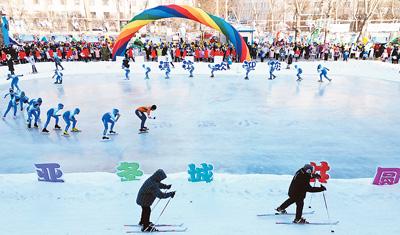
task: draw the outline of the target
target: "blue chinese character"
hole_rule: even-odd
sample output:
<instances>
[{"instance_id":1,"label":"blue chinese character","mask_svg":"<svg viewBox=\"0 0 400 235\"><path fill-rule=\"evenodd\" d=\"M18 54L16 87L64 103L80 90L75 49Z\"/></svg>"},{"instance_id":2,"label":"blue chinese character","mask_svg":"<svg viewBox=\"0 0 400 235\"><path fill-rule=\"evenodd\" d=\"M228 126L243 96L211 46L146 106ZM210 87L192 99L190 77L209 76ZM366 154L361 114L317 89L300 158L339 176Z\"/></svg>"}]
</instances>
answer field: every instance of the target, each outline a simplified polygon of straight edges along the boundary
<instances>
[{"instance_id":1,"label":"blue chinese character","mask_svg":"<svg viewBox=\"0 0 400 235\"><path fill-rule=\"evenodd\" d=\"M166 78L167 79L169 79L169 74L171 70L169 66L170 62L166 61L160 61L159 66L160 70L163 71L165 70Z\"/></svg>"},{"instance_id":2,"label":"blue chinese character","mask_svg":"<svg viewBox=\"0 0 400 235\"><path fill-rule=\"evenodd\" d=\"M212 181L213 179L213 172L212 174L213 166L210 164L202 163L201 166L203 167L196 168L195 164L188 164L189 168L188 172L190 176L189 179L190 182L199 182L204 181L208 183Z\"/></svg>"},{"instance_id":3,"label":"blue chinese character","mask_svg":"<svg viewBox=\"0 0 400 235\"><path fill-rule=\"evenodd\" d=\"M227 69L227 65L226 62L221 62L220 64L210 65L207 66L211 69L211 77L214 77L214 72L216 71L220 71L225 70Z\"/></svg>"},{"instance_id":4,"label":"blue chinese character","mask_svg":"<svg viewBox=\"0 0 400 235\"><path fill-rule=\"evenodd\" d=\"M190 72L190 76L188 77L193 77L194 65L194 63L192 61L188 60L184 60L182 66L184 70L186 70Z\"/></svg>"},{"instance_id":5,"label":"blue chinese character","mask_svg":"<svg viewBox=\"0 0 400 235\"><path fill-rule=\"evenodd\" d=\"M45 164L35 164L36 168L39 168L36 170L39 178L38 179L39 181L52 182L64 182L64 180L60 179L63 174L61 170L57 168L60 168L60 165L56 163L49 163Z\"/></svg>"},{"instance_id":6,"label":"blue chinese character","mask_svg":"<svg viewBox=\"0 0 400 235\"><path fill-rule=\"evenodd\" d=\"M145 77L146 75L145 79L149 79L149 76L148 76L151 71L150 67L149 67L144 64L141 66L144 68L145 72Z\"/></svg>"},{"instance_id":7,"label":"blue chinese character","mask_svg":"<svg viewBox=\"0 0 400 235\"><path fill-rule=\"evenodd\" d=\"M276 78L276 75L273 74L275 70L279 71L281 67L281 63L279 61L275 60L271 60L267 63L269 67L269 73L270 75L269 80L272 80Z\"/></svg>"},{"instance_id":8,"label":"blue chinese character","mask_svg":"<svg viewBox=\"0 0 400 235\"><path fill-rule=\"evenodd\" d=\"M248 78L249 80L248 75L251 70L255 70L256 64L256 62L254 61L244 61L242 66L246 71L246 75L245 79L248 80Z\"/></svg>"}]
</instances>

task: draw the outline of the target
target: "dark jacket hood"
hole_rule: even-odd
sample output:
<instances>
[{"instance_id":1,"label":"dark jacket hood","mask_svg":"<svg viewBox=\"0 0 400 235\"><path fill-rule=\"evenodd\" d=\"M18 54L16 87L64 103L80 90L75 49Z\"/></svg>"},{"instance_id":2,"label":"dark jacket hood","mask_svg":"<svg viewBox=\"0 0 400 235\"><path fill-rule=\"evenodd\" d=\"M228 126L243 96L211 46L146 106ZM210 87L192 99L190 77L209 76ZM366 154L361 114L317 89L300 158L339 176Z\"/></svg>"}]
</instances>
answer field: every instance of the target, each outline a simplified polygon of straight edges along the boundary
<instances>
[{"instance_id":1,"label":"dark jacket hood","mask_svg":"<svg viewBox=\"0 0 400 235\"><path fill-rule=\"evenodd\" d=\"M158 169L151 177L154 181L159 182L167 178L167 177L165 173L162 169Z\"/></svg>"}]
</instances>

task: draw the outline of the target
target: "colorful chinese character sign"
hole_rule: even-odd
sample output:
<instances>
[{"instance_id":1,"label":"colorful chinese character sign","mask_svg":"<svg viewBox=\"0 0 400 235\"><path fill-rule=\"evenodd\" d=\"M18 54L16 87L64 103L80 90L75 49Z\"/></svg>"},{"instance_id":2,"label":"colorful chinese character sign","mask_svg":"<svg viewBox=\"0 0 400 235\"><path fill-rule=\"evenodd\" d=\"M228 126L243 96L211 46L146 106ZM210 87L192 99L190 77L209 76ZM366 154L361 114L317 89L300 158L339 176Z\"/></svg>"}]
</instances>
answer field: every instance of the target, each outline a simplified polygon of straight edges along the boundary
<instances>
[{"instance_id":1,"label":"colorful chinese character sign","mask_svg":"<svg viewBox=\"0 0 400 235\"><path fill-rule=\"evenodd\" d=\"M201 167L196 167L195 164L191 164L187 165L189 166L188 174L189 172L189 182L201 182L203 181L208 183L212 181L213 179L213 172L212 174L213 166L210 164L203 163L202 162Z\"/></svg>"},{"instance_id":2,"label":"colorful chinese character sign","mask_svg":"<svg viewBox=\"0 0 400 235\"><path fill-rule=\"evenodd\" d=\"M140 180L136 177L139 177L143 175L143 173L140 169L139 171L139 164L134 162L130 163L126 162L121 162L119 166L117 168L118 171L117 174L121 179L121 181L129 181Z\"/></svg>"},{"instance_id":3,"label":"colorful chinese character sign","mask_svg":"<svg viewBox=\"0 0 400 235\"><path fill-rule=\"evenodd\" d=\"M320 162L320 165L318 165L314 162L309 163L314 167L314 172L312 173L317 173L322 177L317 180L321 183L327 183L327 182L330 177L327 173L330 169L330 167L328 163L324 161ZM316 180L312 178L310 182L314 182Z\"/></svg>"},{"instance_id":4,"label":"colorful chinese character sign","mask_svg":"<svg viewBox=\"0 0 400 235\"><path fill-rule=\"evenodd\" d=\"M378 167L377 172L375 178L373 182L374 185L393 185L398 183L399 182L400 172L400 168L384 168Z\"/></svg>"},{"instance_id":5,"label":"colorful chinese character sign","mask_svg":"<svg viewBox=\"0 0 400 235\"><path fill-rule=\"evenodd\" d=\"M64 180L60 179L63 174L61 170L57 168L60 168L60 165L56 163L47 163L45 164L35 164L36 169L38 176L38 181L53 182L64 182Z\"/></svg>"}]
</instances>

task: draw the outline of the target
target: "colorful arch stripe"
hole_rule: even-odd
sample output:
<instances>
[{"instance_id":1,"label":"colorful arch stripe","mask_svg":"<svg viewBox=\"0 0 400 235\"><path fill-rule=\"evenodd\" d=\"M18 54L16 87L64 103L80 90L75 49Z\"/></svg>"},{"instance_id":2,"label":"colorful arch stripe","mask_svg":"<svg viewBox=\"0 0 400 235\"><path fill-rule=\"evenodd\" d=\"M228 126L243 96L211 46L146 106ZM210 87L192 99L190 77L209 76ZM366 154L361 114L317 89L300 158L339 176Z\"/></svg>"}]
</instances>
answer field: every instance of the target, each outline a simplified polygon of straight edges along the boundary
<instances>
[{"instance_id":1,"label":"colorful arch stripe","mask_svg":"<svg viewBox=\"0 0 400 235\"><path fill-rule=\"evenodd\" d=\"M201 9L185 5L178 5L172 4L170 5L164 5L145 10L130 20L127 25L125 25L115 42L113 49L113 60L115 60L116 56L121 56L124 54L127 45L130 40L138 30L149 23L159 19L170 18L175 17L189 19L200 23L217 30L224 34L227 38L234 46L241 61L250 60L250 56L248 48L244 40L233 26L221 18L207 13Z\"/></svg>"}]
</instances>

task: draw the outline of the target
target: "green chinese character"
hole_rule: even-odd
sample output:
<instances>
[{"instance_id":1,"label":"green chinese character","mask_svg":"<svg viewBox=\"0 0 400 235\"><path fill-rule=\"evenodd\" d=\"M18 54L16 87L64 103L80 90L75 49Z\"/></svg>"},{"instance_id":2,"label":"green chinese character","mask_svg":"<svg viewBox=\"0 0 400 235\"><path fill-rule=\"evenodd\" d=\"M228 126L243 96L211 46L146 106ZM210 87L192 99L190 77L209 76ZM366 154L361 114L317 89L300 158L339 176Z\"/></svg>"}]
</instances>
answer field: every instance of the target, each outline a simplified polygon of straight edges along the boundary
<instances>
[{"instance_id":1,"label":"green chinese character","mask_svg":"<svg viewBox=\"0 0 400 235\"><path fill-rule=\"evenodd\" d=\"M117 168L118 171L117 174L121 179L121 181L129 181L140 180L136 177L139 177L143 175L143 173L140 169L139 171L139 164L134 162L131 163L127 162L121 162L119 166Z\"/></svg>"}]
</instances>

